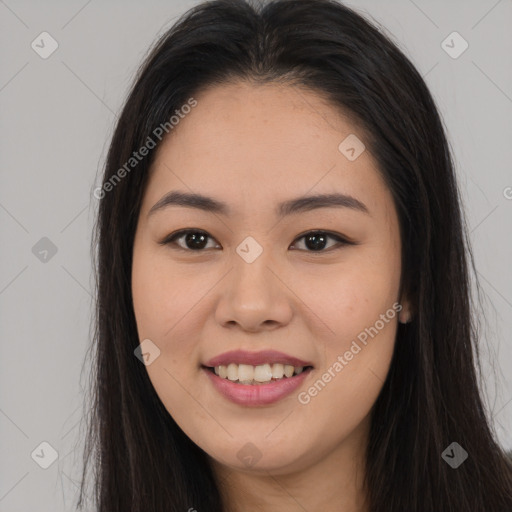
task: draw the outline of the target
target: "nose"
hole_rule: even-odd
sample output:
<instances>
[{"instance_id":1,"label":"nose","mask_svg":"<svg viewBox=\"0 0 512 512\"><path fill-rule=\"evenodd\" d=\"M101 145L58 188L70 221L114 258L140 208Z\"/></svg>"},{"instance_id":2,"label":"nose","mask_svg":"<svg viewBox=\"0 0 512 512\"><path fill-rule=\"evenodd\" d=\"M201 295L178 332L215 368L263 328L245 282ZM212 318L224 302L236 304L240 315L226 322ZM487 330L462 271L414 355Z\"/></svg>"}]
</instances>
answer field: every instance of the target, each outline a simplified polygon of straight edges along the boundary
<instances>
[{"instance_id":1,"label":"nose","mask_svg":"<svg viewBox=\"0 0 512 512\"><path fill-rule=\"evenodd\" d=\"M287 280L270 256L270 250L264 250L254 261L250 263L235 253L233 260L233 268L220 283L219 292L220 297L216 309L215 316L218 323L224 327L232 328L236 326L247 332L256 332L266 330L273 330L289 323L293 315L293 293L287 285Z\"/></svg>"}]
</instances>

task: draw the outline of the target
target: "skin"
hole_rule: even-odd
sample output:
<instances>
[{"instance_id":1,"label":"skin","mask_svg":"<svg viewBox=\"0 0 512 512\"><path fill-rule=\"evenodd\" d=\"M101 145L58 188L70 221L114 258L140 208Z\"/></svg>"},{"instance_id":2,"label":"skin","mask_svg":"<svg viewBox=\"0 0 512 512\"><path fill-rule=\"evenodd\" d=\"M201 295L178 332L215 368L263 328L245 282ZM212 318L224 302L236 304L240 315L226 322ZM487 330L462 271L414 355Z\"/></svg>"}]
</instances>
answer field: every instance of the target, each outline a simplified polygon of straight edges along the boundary
<instances>
[{"instance_id":1,"label":"skin","mask_svg":"<svg viewBox=\"0 0 512 512\"><path fill-rule=\"evenodd\" d=\"M257 85L239 82L208 89L195 97L199 104L181 121L159 147L143 199L134 244L132 276L133 303L140 340L151 339L161 354L146 368L154 388L169 413L186 434L209 455L229 512L252 510L265 512L316 510L365 511L364 454L368 436L369 416L390 367L398 320L409 319L409 303L399 296L401 243L397 213L391 196L368 149L352 162L337 147L351 133L364 142L364 133L336 108L311 91L278 84ZM298 391L271 405L248 407L232 403L214 389L201 365L214 356L235 349L257 351L272 348L311 362L315 367ZM355 355L306 405L299 402L297 394L308 390L366 328L372 326L398 302L403 308ZM335 192L349 194L365 204L369 214L344 207L322 208L278 218L273 211L279 202L309 194ZM148 216L149 209L171 190L202 193L227 203L234 213L229 216L173 205ZM187 227L208 233L207 248L196 250L183 236L172 245L158 244L170 234ZM325 248L315 252L302 236L313 230L328 231L355 241L357 245L339 245L336 239L327 239ZM264 250L250 265L236 253L236 247L248 236L252 236ZM236 456L248 441L255 445L261 457L251 468Z\"/></svg>"}]
</instances>

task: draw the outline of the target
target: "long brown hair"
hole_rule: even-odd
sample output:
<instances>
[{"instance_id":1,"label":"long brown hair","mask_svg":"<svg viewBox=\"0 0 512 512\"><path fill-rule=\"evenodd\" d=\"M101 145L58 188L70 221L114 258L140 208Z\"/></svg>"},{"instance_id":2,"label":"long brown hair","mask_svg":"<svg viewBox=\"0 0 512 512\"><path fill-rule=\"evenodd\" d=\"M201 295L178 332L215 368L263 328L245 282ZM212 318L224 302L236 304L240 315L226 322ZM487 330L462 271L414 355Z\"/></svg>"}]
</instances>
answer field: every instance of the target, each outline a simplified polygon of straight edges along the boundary
<instances>
[{"instance_id":1,"label":"long brown hair","mask_svg":"<svg viewBox=\"0 0 512 512\"><path fill-rule=\"evenodd\" d=\"M257 5L245 0L218 0L198 5L187 13L158 41L140 69L113 134L103 178L94 243L98 250L96 266L97 300L93 351L94 361L83 478L78 506L82 509L87 492L87 467L94 469L94 498L98 512L184 512L192 508L199 511L222 512L223 505L207 455L180 430L155 393L144 366L133 354L139 344L131 295L131 270L134 235L142 199L155 149L125 173L118 172L172 114L202 89L238 78L257 83L276 81L304 86L328 98L333 106L351 114L364 128L366 148L373 154L395 200L402 236L402 292L411 299L415 315L409 324L399 324L391 367L372 412L366 479L371 512L512 512L512 467L497 442L486 416L478 386L477 355L478 331L470 286L470 270L475 270L447 138L433 99L422 77L394 42L357 13L333 0L276 0ZM468 459L455 470L442 459L442 452L454 441L468 452Z\"/></svg>"}]
</instances>

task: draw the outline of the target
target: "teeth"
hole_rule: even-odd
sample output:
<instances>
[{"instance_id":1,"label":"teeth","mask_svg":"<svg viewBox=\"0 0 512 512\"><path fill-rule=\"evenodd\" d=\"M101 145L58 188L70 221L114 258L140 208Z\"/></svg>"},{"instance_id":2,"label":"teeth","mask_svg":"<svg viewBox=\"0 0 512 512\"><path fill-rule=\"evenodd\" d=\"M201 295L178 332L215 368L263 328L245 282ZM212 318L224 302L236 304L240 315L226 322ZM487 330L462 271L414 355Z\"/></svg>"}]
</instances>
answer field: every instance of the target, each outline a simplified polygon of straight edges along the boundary
<instances>
[{"instance_id":1,"label":"teeth","mask_svg":"<svg viewBox=\"0 0 512 512\"><path fill-rule=\"evenodd\" d=\"M279 363L275 363L272 367L272 377L276 379L279 379L283 377L284 373L284 365Z\"/></svg>"},{"instance_id":2,"label":"teeth","mask_svg":"<svg viewBox=\"0 0 512 512\"><path fill-rule=\"evenodd\" d=\"M292 365L277 363L272 364L268 363L256 366L241 364L230 363L229 365L221 365L214 368L215 374L222 378L243 384L252 384L254 385L271 382L272 379L277 380L287 377L288 378L294 375L299 375L304 369L304 367L295 367Z\"/></svg>"},{"instance_id":3,"label":"teeth","mask_svg":"<svg viewBox=\"0 0 512 512\"><path fill-rule=\"evenodd\" d=\"M238 365L232 363L227 366L227 378L232 381L234 381L238 380Z\"/></svg>"},{"instance_id":4,"label":"teeth","mask_svg":"<svg viewBox=\"0 0 512 512\"><path fill-rule=\"evenodd\" d=\"M286 377L290 377L293 375L294 371L294 367L290 365L284 365L284 373ZM301 369L302 371L302 368Z\"/></svg>"},{"instance_id":5,"label":"teeth","mask_svg":"<svg viewBox=\"0 0 512 512\"><path fill-rule=\"evenodd\" d=\"M238 364L238 380L242 383L251 383L254 377L254 375L255 371L253 366L244 364L240 364L239 366Z\"/></svg>"},{"instance_id":6,"label":"teeth","mask_svg":"<svg viewBox=\"0 0 512 512\"><path fill-rule=\"evenodd\" d=\"M269 382L272 378L272 370L270 364L263 364L265 365L261 365L254 367L254 380L258 382Z\"/></svg>"}]
</instances>

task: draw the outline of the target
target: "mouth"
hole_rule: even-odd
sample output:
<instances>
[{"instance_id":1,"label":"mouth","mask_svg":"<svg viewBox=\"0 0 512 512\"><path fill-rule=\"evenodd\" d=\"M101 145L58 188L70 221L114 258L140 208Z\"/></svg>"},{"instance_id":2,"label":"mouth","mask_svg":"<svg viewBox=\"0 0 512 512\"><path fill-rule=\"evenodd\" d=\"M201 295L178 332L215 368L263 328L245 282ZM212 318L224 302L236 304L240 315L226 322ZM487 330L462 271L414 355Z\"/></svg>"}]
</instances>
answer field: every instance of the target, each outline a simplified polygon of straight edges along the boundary
<instances>
[{"instance_id":1,"label":"mouth","mask_svg":"<svg viewBox=\"0 0 512 512\"><path fill-rule=\"evenodd\" d=\"M202 365L201 370L218 393L226 399L237 405L245 407L265 407L276 403L295 392L303 385L313 370L313 366L296 367L279 363L267 364L255 366L231 363L226 366L210 367ZM249 378L251 369L253 373L252 378ZM217 376L216 370L220 373ZM285 371L285 366L289 366ZM243 368L247 366L251 368Z\"/></svg>"},{"instance_id":2,"label":"mouth","mask_svg":"<svg viewBox=\"0 0 512 512\"><path fill-rule=\"evenodd\" d=\"M267 363L256 365L230 363L226 365L210 366L201 366L206 370L214 374L221 379L227 380L235 384L250 386L270 384L271 383L294 378L304 372L308 373L313 369L313 365L297 366L288 364L276 363Z\"/></svg>"},{"instance_id":3,"label":"mouth","mask_svg":"<svg viewBox=\"0 0 512 512\"><path fill-rule=\"evenodd\" d=\"M215 389L224 397L234 403L245 407L268 406L277 402L290 395L302 385L314 369L313 365L309 362L279 351L271 350L264 350L257 352L242 350L232 350L219 355L201 364L201 369Z\"/></svg>"}]
</instances>

